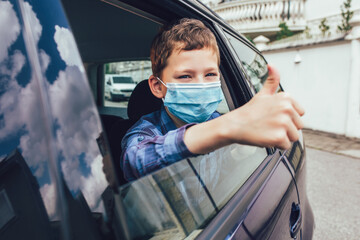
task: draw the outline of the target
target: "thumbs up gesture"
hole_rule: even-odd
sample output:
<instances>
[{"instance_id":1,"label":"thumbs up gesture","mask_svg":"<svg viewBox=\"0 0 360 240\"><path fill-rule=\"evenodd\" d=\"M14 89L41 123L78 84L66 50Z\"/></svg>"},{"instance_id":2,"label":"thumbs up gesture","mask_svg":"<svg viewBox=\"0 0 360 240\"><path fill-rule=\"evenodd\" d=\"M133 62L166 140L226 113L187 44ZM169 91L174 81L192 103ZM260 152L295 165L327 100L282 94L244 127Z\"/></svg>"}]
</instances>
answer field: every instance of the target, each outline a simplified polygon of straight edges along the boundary
<instances>
[{"instance_id":1,"label":"thumbs up gesture","mask_svg":"<svg viewBox=\"0 0 360 240\"><path fill-rule=\"evenodd\" d=\"M278 93L276 92L279 86L280 78L277 70L270 66L268 66L269 75L260 92L253 97L247 104L227 114L223 115L227 123L230 130L227 134L229 138L230 142L235 142L245 144L267 147L278 147L282 149L286 149L290 147L292 142L298 140L299 137L298 130L303 127L301 117L304 113L304 109L292 98L286 93L282 92Z\"/></svg>"}]
</instances>

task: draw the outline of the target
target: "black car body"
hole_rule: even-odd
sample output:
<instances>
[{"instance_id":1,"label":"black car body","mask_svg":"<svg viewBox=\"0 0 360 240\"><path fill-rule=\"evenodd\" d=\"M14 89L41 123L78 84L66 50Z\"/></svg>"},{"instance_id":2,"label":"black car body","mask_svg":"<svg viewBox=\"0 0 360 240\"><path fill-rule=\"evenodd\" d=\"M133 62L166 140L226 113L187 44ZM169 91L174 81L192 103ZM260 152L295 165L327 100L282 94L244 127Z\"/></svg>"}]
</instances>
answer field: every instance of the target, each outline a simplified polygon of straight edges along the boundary
<instances>
[{"instance_id":1,"label":"black car body","mask_svg":"<svg viewBox=\"0 0 360 240\"><path fill-rule=\"evenodd\" d=\"M169 1L161 0L136 1L126 0L82 0L44 1L0 0L0 233L0 239L168 239L312 239L314 224L313 214L306 196L305 179L305 147L302 140L293 143L291 148L285 151L279 149L232 145L203 156L192 159L185 159L131 183L125 183L120 168L120 141L127 129L141 116L158 108L160 103L151 97L145 89L134 91L127 105L108 105L104 98L104 75L109 62L118 62L132 71L134 64L145 66L143 61L148 61L151 41L162 24L183 17L200 19L213 31L218 41L221 55L221 80L225 99L221 113L243 106L258 91L267 75L266 61L253 45L199 2L188 0ZM103 170L103 156L110 153L112 157L105 170L113 179L105 177ZM144 73L145 67L133 74ZM139 88L147 84L138 83Z\"/></svg>"}]
</instances>

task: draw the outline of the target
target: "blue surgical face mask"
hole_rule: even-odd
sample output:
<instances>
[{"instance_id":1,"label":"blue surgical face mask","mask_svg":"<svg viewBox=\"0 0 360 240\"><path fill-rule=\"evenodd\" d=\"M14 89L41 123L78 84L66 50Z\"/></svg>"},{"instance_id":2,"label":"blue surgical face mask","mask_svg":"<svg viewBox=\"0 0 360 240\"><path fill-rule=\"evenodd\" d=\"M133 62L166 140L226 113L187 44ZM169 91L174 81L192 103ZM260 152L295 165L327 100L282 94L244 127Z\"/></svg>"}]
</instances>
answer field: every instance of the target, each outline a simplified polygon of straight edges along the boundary
<instances>
[{"instance_id":1,"label":"blue surgical face mask","mask_svg":"<svg viewBox=\"0 0 360 240\"><path fill-rule=\"evenodd\" d=\"M220 81L213 82L209 83L169 83L165 84L158 78L157 78L167 89L164 101L164 106L166 106L170 113L183 121L187 123L200 123L204 122L210 118L210 117L215 111L223 98Z\"/></svg>"}]
</instances>

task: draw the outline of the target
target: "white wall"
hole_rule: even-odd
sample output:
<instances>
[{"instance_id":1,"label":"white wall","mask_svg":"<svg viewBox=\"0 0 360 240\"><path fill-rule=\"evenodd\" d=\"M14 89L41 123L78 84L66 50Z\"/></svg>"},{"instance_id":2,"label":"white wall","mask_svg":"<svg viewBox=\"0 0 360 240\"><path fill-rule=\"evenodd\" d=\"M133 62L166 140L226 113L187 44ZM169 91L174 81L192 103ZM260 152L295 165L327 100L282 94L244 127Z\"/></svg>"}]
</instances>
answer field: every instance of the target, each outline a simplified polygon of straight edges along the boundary
<instances>
[{"instance_id":1,"label":"white wall","mask_svg":"<svg viewBox=\"0 0 360 240\"><path fill-rule=\"evenodd\" d=\"M307 21L308 20L320 18L327 17L330 15L339 14L341 13L340 5L341 6L345 0L306 0L305 12ZM352 0L352 9L356 9L360 8L360 0Z\"/></svg>"},{"instance_id":2,"label":"white wall","mask_svg":"<svg viewBox=\"0 0 360 240\"><path fill-rule=\"evenodd\" d=\"M340 134L345 134L347 121L349 81L350 77L351 43L346 41L329 44L319 44L314 47L301 47L297 49L287 49L263 53L269 63L279 69L281 76L281 83L285 90L291 94L305 109L306 113L303 118L306 129L307 128ZM294 60L297 53L298 53L303 61L295 65Z\"/></svg>"}]
</instances>

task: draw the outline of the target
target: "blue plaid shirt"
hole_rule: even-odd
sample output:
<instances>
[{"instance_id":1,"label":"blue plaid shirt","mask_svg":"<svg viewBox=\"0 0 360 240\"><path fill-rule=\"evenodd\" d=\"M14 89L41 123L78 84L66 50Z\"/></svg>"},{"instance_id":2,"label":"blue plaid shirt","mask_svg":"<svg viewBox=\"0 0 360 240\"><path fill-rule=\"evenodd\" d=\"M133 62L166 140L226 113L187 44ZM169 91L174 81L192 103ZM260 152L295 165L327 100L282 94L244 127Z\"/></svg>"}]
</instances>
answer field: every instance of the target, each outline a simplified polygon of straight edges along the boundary
<instances>
[{"instance_id":1,"label":"blue plaid shirt","mask_svg":"<svg viewBox=\"0 0 360 240\"><path fill-rule=\"evenodd\" d=\"M188 124L179 128L177 128L165 110L164 105L160 110L144 116L131 127L125 135L121 144L122 148L121 163L122 169L126 180L131 181L141 177L178 161L187 158L197 156L189 151L184 142L184 134L186 129L195 124ZM220 116L219 112L214 112L209 119L210 120Z\"/></svg>"}]
</instances>

